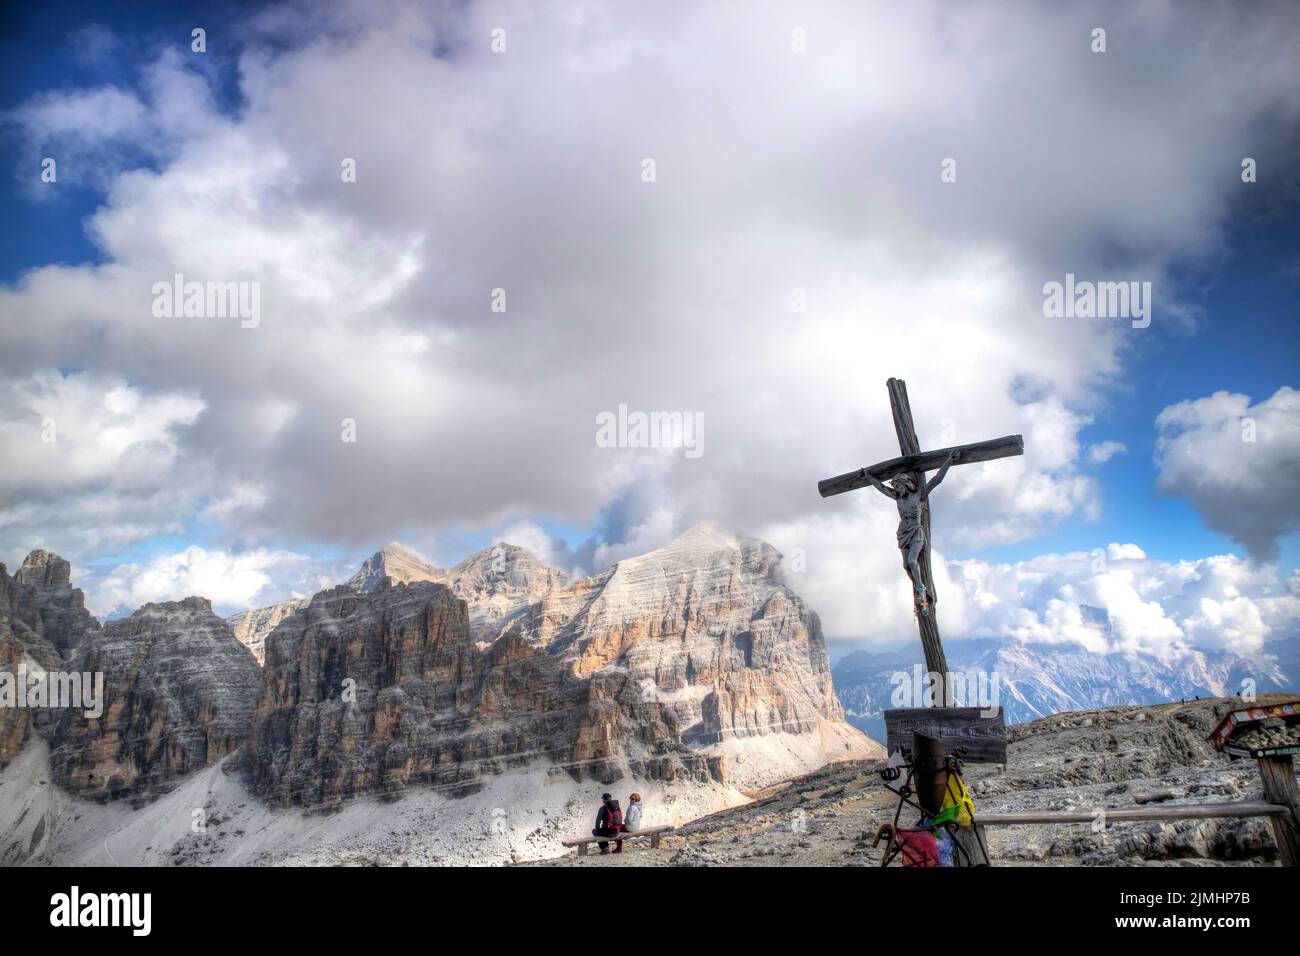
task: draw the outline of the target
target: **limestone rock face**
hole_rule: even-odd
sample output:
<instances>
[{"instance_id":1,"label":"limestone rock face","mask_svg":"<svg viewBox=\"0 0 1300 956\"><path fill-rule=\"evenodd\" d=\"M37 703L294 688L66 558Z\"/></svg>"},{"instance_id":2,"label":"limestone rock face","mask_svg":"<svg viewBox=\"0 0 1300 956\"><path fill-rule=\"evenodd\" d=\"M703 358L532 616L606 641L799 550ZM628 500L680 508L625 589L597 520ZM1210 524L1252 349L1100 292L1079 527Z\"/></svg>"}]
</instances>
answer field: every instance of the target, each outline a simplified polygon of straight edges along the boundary
<instances>
[{"instance_id":1,"label":"limestone rock face","mask_svg":"<svg viewBox=\"0 0 1300 956\"><path fill-rule=\"evenodd\" d=\"M832 688L828 657L818 618L778 577L779 553L766 542L730 535L707 523L698 525L664 547L620 563L598 575L571 583L563 573L545 566L519 547L501 544L473 555L448 573L429 569L429 579L445 582L468 606L471 625L477 639L489 643L516 629L529 644L562 661L578 676L609 669L623 673L648 695L670 701L693 743L710 744L733 738L778 733L815 733L824 720L842 724L845 714Z\"/></svg>"},{"instance_id":2,"label":"limestone rock face","mask_svg":"<svg viewBox=\"0 0 1300 956\"><path fill-rule=\"evenodd\" d=\"M261 674L250 652L236 640L205 598L193 597L177 602L145 604L129 618L107 622L101 631L89 633L67 666L74 671L104 673L104 711L99 719L85 717L81 710L62 711L51 741L50 765L54 780L67 790L96 799L153 796L166 791L179 777L217 761L236 749L245 739L256 704Z\"/></svg>"},{"instance_id":3,"label":"limestone rock face","mask_svg":"<svg viewBox=\"0 0 1300 956\"><path fill-rule=\"evenodd\" d=\"M393 542L373 554L347 582L347 586L360 593L369 593L386 586L424 581L442 581L450 572L428 564L412 551L399 543ZM298 598L275 605L241 612L226 619L237 639L251 651L259 664L265 663L265 640L279 624L295 611L309 603L309 598Z\"/></svg>"},{"instance_id":4,"label":"limestone rock face","mask_svg":"<svg viewBox=\"0 0 1300 956\"><path fill-rule=\"evenodd\" d=\"M36 588L22 583L15 577L10 577L4 564L0 562L0 624L5 626L15 646L35 659L50 666L57 666L60 657L52 644L45 636L41 615L40 596Z\"/></svg>"},{"instance_id":5,"label":"limestone rock face","mask_svg":"<svg viewBox=\"0 0 1300 956\"><path fill-rule=\"evenodd\" d=\"M681 743L682 729L672 709L645 699L625 675L614 673L586 678L512 632L484 650L477 646L466 605L444 585L421 582L361 592L347 585L321 593L279 625L269 639L249 763L255 792L274 804L322 805L362 794L396 795L411 785L435 786L454 796L480 788L484 777L546 760L575 778L612 782L628 770L657 778L719 779L721 762L695 753Z\"/></svg>"},{"instance_id":6,"label":"limestone rock face","mask_svg":"<svg viewBox=\"0 0 1300 956\"><path fill-rule=\"evenodd\" d=\"M31 552L8 584L0 584L0 588L7 591L9 598L0 597L0 603L8 602L14 614L65 658L71 654L86 634L99 629L99 622L85 608L83 591L71 586L69 562L53 553L38 549Z\"/></svg>"},{"instance_id":7,"label":"limestone rock face","mask_svg":"<svg viewBox=\"0 0 1300 956\"><path fill-rule=\"evenodd\" d=\"M524 619L530 606L555 590L569 585L567 575L543 564L524 549L507 543L499 543L488 549L475 553L452 569L432 579L445 584L468 605L471 628L478 640L490 642L511 631Z\"/></svg>"},{"instance_id":8,"label":"limestone rock face","mask_svg":"<svg viewBox=\"0 0 1300 956\"><path fill-rule=\"evenodd\" d=\"M15 694L19 692L17 677L22 669L29 673L57 668L58 654L49 645L19 622L7 617L0 610L0 673L6 674L6 693ZM48 712L12 706L8 701L0 701L0 768L4 767L18 755L39 725L48 723ZM4 566L0 563L0 574Z\"/></svg>"},{"instance_id":9,"label":"limestone rock face","mask_svg":"<svg viewBox=\"0 0 1300 956\"><path fill-rule=\"evenodd\" d=\"M46 551L33 551L16 574L10 577L4 564L0 562L0 672L11 676L10 693L18 693L17 676L21 667L29 674L61 670L64 655L77 646L85 635L99 630L99 622L85 609L83 592L70 586L70 570L68 562ZM34 710L0 705L0 768L17 755L33 732L47 734L52 728L57 715L49 709Z\"/></svg>"},{"instance_id":10,"label":"limestone rock face","mask_svg":"<svg viewBox=\"0 0 1300 956\"><path fill-rule=\"evenodd\" d=\"M259 665L264 662L266 637L284 620L294 612L308 603L308 599L300 598L263 608L240 612L226 619L227 624L238 641L250 650Z\"/></svg>"},{"instance_id":11,"label":"limestone rock face","mask_svg":"<svg viewBox=\"0 0 1300 956\"><path fill-rule=\"evenodd\" d=\"M479 552L449 571L435 568L394 545L374 554L348 584L320 594L280 622L268 640L252 763L258 791L275 802L320 804L363 793L392 793L417 782L463 792L481 777L545 759L577 776L610 782L629 770L655 777L681 774L761 786L832 761L881 755L881 748L847 724L834 692L819 620L778 576L779 554L769 545L701 525L662 548L575 583L516 546L501 544Z\"/></svg>"},{"instance_id":12,"label":"limestone rock face","mask_svg":"<svg viewBox=\"0 0 1300 956\"><path fill-rule=\"evenodd\" d=\"M661 549L621 562L602 574L551 592L528 611L523 632L528 640L567 662L580 675L614 667L674 705L680 719L689 727L688 738L703 745L773 733L814 734L824 720L842 724L845 714L832 689L828 657L818 617L778 577L779 552L765 542L726 534L710 524L700 524Z\"/></svg>"},{"instance_id":13,"label":"limestone rock face","mask_svg":"<svg viewBox=\"0 0 1300 956\"><path fill-rule=\"evenodd\" d=\"M71 571L69 562L55 554L41 549L36 549L29 553L15 577L19 582L39 589L46 588L69 588Z\"/></svg>"}]
</instances>

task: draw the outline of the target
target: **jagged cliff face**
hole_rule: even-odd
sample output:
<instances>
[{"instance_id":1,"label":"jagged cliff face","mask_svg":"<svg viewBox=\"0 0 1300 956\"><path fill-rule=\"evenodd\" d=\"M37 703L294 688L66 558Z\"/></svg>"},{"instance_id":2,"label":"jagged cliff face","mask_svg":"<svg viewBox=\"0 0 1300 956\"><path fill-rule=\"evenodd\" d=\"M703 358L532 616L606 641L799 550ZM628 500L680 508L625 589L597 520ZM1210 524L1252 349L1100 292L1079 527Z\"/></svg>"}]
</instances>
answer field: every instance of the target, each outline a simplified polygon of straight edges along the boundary
<instances>
[{"instance_id":1,"label":"jagged cliff face","mask_svg":"<svg viewBox=\"0 0 1300 956\"><path fill-rule=\"evenodd\" d=\"M14 689L17 685L17 676L22 669L31 672L51 669L57 666L58 658L52 647L20 621L7 616L2 605L6 599L4 581L0 580L0 672L8 675ZM42 720L42 712L0 704L0 767L4 767L20 753L34 731L36 721ZM2 564L0 564L0 578L4 577Z\"/></svg>"},{"instance_id":2,"label":"jagged cliff face","mask_svg":"<svg viewBox=\"0 0 1300 956\"><path fill-rule=\"evenodd\" d=\"M104 673L104 708L101 718L86 717L82 710L61 710L51 741L50 765L54 780L66 789L96 799L153 796L165 791L186 773L208 766L234 751L246 737L259 693L261 673L251 654L236 639L205 598L193 597L181 601L145 605L129 618L108 622L102 630L88 634L68 664L70 671Z\"/></svg>"},{"instance_id":3,"label":"jagged cliff face","mask_svg":"<svg viewBox=\"0 0 1300 956\"><path fill-rule=\"evenodd\" d=\"M69 562L53 553L38 549L31 552L7 584L0 584L0 590L5 590L9 596L0 600L10 605L13 614L64 658L70 657L85 635L99 630L100 623L85 607L83 591L71 586Z\"/></svg>"},{"instance_id":4,"label":"jagged cliff face","mask_svg":"<svg viewBox=\"0 0 1300 956\"><path fill-rule=\"evenodd\" d=\"M367 559L347 584L359 592L368 593L386 585L422 582L443 583L468 604L471 627L478 641L490 642L510 631L515 620L532 603L569 582L564 572L545 566L525 550L515 545L500 543L472 555L451 569L436 568L399 543L391 543Z\"/></svg>"},{"instance_id":5,"label":"jagged cliff face","mask_svg":"<svg viewBox=\"0 0 1300 956\"><path fill-rule=\"evenodd\" d=\"M656 695L671 701L693 740L704 743L775 733L812 734L823 721L842 722L844 713L832 689L828 659L818 617L778 577L779 552L764 542L729 535L708 524L697 526L663 548L620 563L603 574L549 594L530 613L525 635L584 674L615 666Z\"/></svg>"},{"instance_id":6,"label":"jagged cliff face","mask_svg":"<svg viewBox=\"0 0 1300 956\"><path fill-rule=\"evenodd\" d=\"M29 554L16 574L10 577L4 564L0 562L0 672L16 676L21 668L30 674L60 670L64 656L73 652L87 634L97 632L100 624L84 607L84 594L70 585L70 567L67 561L49 552L36 550ZM47 733L53 724L55 715L50 711L0 706L0 766L7 764L22 748L33 732Z\"/></svg>"},{"instance_id":7,"label":"jagged cliff face","mask_svg":"<svg viewBox=\"0 0 1300 956\"><path fill-rule=\"evenodd\" d=\"M104 627L85 609L83 592L71 586L69 563L55 554L33 550L12 578L0 563L0 671L102 673L103 712L99 718L85 716L85 707L41 708L0 708L0 766L12 760L35 733L48 740L52 778L67 790L95 798L154 795L180 778L231 753L246 737L261 680L258 665L202 597L175 603L146 605L127 620L113 621Z\"/></svg>"},{"instance_id":8,"label":"jagged cliff face","mask_svg":"<svg viewBox=\"0 0 1300 956\"><path fill-rule=\"evenodd\" d=\"M393 542L376 552L364 562L355 574L346 582L346 586L359 593L369 593L386 586L425 581L442 581L450 572L428 564L412 551L397 543ZM262 608L243 611L226 619L237 639L251 651L259 664L265 663L265 640L276 627L298 609L309 604L310 598L296 598L289 601Z\"/></svg>"},{"instance_id":9,"label":"jagged cliff face","mask_svg":"<svg viewBox=\"0 0 1300 956\"><path fill-rule=\"evenodd\" d=\"M268 641L253 760L259 792L280 802L323 803L366 792L393 792L416 782L464 790L483 777L545 758L574 776L610 782L624 774L720 778L744 760L751 740L757 752L743 779L756 786L834 760L876 755L880 748L843 722L817 617L778 578L776 549L702 524L663 548L576 583L512 545L496 545L445 571L393 545L373 555L347 585L320 594L277 626ZM787 762L759 738L792 742ZM344 698L348 678L354 680L352 701Z\"/></svg>"},{"instance_id":10,"label":"jagged cliff face","mask_svg":"<svg viewBox=\"0 0 1300 956\"><path fill-rule=\"evenodd\" d=\"M627 772L654 779L721 777L720 762L695 753L681 743L682 731L672 710L645 699L624 675L612 673L588 680L512 633L485 650L478 648L466 605L445 586L423 582L360 592L346 585L320 594L280 625L268 641L263 684L251 746L254 790L270 802L313 805L329 804L362 794L397 794L412 785L434 786L459 796L481 787L485 777L546 760L576 779L616 780Z\"/></svg>"},{"instance_id":11,"label":"jagged cliff face","mask_svg":"<svg viewBox=\"0 0 1300 956\"><path fill-rule=\"evenodd\" d=\"M37 552L16 577L0 580L0 655L61 661L56 646L68 648L67 670L104 673L107 698L101 718L63 711L47 732L53 778L64 788L98 799L147 798L248 743L245 766L259 795L276 804L324 805L363 794L393 794L418 784L466 794L492 775L539 764L575 780L678 779L756 787L831 761L875 755L880 749L846 724L832 689L818 618L778 579L778 552L762 542L730 536L706 524L656 551L576 582L513 545L494 545L448 570L431 566L398 545L377 552L348 583L314 596L220 620L204 598L144 606L129 619L110 622L100 630L70 585L67 563ZM17 751L33 726L0 723L0 754Z\"/></svg>"},{"instance_id":12,"label":"jagged cliff face","mask_svg":"<svg viewBox=\"0 0 1300 956\"><path fill-rule=\"evenodd\" d=\"M767 543L726 534L710 524L699 525L661 549L621 562L602 574L574 582L515 545L498 544L479 552L448 571L434 567L399 545L390 545L369 558L347 586L365 594L385 585L423 581L442 583L467 604L470 627L476 641L487 645L516 630L527 643L562 661L579 676L616 668L639 686L644 695L670 703L692 742L702 744L773 733L812 734L823 721L843 722L843 710L832 689L828 659L817 616L778 578L779 553ZM272 626L293 610L292 604L263 609L261 623L251 624L245 615L230 620L238 636L256 652Z\"/></svg>"},{"instance_id":13,"label":"jagged cliff face","mask_svg":"<svg viewBox=\"0 0 1300 956\"><path fill-rule=\"evenodd\" d=\"M523 622L530 607L554 591L568 585L568 575L543 564L522 548L513 545L501 543L472 555L452 569L433 579L445 584L468 605L471 628L479 641L490 642L514 629Z\"/></svg>"}]
</instances>

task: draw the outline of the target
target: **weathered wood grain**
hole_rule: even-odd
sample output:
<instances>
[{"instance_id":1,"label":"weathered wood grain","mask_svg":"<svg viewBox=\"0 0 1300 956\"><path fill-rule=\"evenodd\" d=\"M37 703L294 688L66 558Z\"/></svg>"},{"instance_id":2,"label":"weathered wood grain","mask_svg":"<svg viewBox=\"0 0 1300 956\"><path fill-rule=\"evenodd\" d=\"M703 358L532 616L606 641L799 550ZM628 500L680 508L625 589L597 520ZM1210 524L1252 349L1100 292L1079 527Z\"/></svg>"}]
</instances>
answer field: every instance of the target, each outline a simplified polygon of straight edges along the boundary
<instances>
[{"instance_id":1,"label":"weathered wood grain","mask_svg":"<svg viewBox=\"0 0 1300 956\"><path fill-rule=\"evenodd\" d=\"M588 846L593 843L604 842L628 841L644 837L651 837L651 847L658 847L664 833L672 832L675 828L670 825L660 825L621 833L616 836L590 836L561 841L561 845L568 847L577 847L579 855L586 855Z\"/></svg>"},{"instance_id":2,"label":"weathered wood grain","mask_svg":"<svg viewBox=\"0 0 1300 956\"><path fill-rule=\"evenodd\" d=\"M1300 866L1300 790L1297 786L1293 756L1263 756L1257 760L1265 797L1271 805L1277 806L1286 812L1272 817L1270 821L1278 847L1280 862L1285 866Z\"/></svg>"},{"instance_id":3,"label":"weathered wood grain","mask_svg":"<svg viewBox=\"0 0 1300 956\"><path fill-rule=\"evenodd\" d=\"M966 747L966 752L960 756L968 763L1006 763L1007 745L1005 721L1001 708L997 708L995 716L984 716L981 707L934 707L884 710L887 738L887 750L891 753L899 749L910 751L912 744L912 734L918 731L942 739L949 754L955 754L958 747Z\"/></svg>"},{"instance_id":4,"label":"weathered wood grain","mask_svg":"<svg viewBox=\"0 0 1300 956\"><path fill-rule=\"evenodd\" d=\"M1011 435L982 442L954 446L902 456L818 482L818 489L821 497L828 497L867 486L869 482L865 476L868 472L882 482L902 473L935 470L943 466L951 452L958 452L956 464L975 463L1022 455L1024 450L1024 441L1022 435Z\"/></svg>"}]
</instances>

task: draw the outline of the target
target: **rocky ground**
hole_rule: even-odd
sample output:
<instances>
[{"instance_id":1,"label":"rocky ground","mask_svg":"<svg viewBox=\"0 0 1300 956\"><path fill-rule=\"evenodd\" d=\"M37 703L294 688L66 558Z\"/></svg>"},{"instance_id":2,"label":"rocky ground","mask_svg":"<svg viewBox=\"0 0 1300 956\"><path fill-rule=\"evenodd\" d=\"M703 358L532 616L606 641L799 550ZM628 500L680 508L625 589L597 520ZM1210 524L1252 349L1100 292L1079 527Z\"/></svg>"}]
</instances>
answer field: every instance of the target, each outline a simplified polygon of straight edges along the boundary
<instances>
[{"instance_id":1,"label":"rocky ground","mask_svg":"<svg viewBox=\"0 0 1300 956\"><path fill-rule=\"evenodd\" d=\"M443 866L494 865L553 856L562 851L560 841L587 826L588 808L598 804L601 784L577 784L562 771L543 767L494 776L476 794L454 797L435 787L419 787L394 798L361 797L329 812L267 807L244 786L233 757L188 776L176 789L138 808L128 801L101 803L74 796L52 784L44 744L37 741L0 772L0 866L72 866ZM610 789L641 792L655 805L655 820L683 823L746 800L745 794L728 787L689 781L665 782L632 778Z\"/></svg>"},{"instance_id":2,"label":"rocky ground","mask_svg":"<svg viewBox=\"0 0 1300 956\"><path fill-rule=\"evenodd\" d=\"M1241 702L1221 698L1143 707L1117 707L1061 714L1012 727L1006 772L999 766L968 766L967 781L979 812L1116 808L1263 798L1254 761L1232 760L1215 752L1206 737L1221 715ZM632 866L876 866L883 849L872 846L880 823L891 821L896 801L876 772L879 761L859 761L836 765L759 792L751 803L699 819L677 829L656 851L643 842L630 842L622 855L577 857L575 852L532 865ZM995 864L1046 866L1101 865L1266 865L1276 862L1276 851L1267 821L1250 819L1111 824L1099 833L1089 824L989 828L989 848ZM1263 703L1292 699L1295 695L1266 695Z\"/></svg>"}]
</instances>

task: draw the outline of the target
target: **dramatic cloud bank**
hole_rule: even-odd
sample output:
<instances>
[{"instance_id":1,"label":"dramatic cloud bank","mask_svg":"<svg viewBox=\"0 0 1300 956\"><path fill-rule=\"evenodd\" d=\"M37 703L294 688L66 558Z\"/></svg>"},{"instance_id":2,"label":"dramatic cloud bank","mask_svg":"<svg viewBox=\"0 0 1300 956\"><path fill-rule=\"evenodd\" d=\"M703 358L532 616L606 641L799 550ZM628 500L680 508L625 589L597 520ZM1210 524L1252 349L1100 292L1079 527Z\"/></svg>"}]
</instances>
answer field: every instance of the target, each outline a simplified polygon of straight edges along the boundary
<instances>
[{"instance_id":1,"label":"dramatic cloud bank","mask_svg":"<svg viewBox=\"0 0 1300 956\"><path fill-rule=\"evenodd\" d=\"M1111 545L1106 552L1049 555L1011 565L991 565L976 561L955 563L952 573L958 575L966 591L966 633L970 636L1015 636L1021 640L1050 643L1076 641L1096 651L1142 651L1165 657L1180 655L1189 648L1224 649L1239 653L1258 651L1270 637L1292 637L1300 623L1300 590L1279 581L1275 569L1228 555L1170 563L1148 559L1136 545Z\"/></svg>"},{"instance_id":2,"label":"dramatic cloud bank","mask_svg":"<svg viewBox=\"0 0 1300 956\"><path fill-rule=\"evenodd\" d=\"M273 7L232 35L209 31L210 49L239 49L237 107L222 106L204 60L181 43L143 64L136 87L62 88L37 95L6 118L23 132L25 164L56 153L70 182L104 189L104 203L87 224L103 264L44 266L0 292L7 401L0 403L1 482L0 557L44 544L83 564L201 521L218 527L219 555L185 553L149 571L178 587L213 586L233 602L261 592L270 556L325 543L351 548L447 528L511 528L562 566L591 570L659 544L703 517L807 552L803 584L833 634L869 633L908 626L889 511L863 493L821 501L816 480L896 453L883 381L906 377L923 445L1024 433L1026 456L965 469L944 488L944 545L961 548L1026 540L1061 521L1098 514L1100 489L1089 470L1123 449L1079 440L1141 338L1182 320L1169 272L1175 262L1213 254L1244 141L1264 163L1285 149L1266 132L1296 119L1298 9L1244 17L1235 8L1116 4L1105 13L1111 52L1089 51L1096 13L1058 5L961 5L761 4L439 5L356 3ZM1041 287L1068 274L1155 282L1154 324L1043 317ZM179 273L193 280L259 283L262 320L154 317L151 288ZM620 407L702 416L702 456L664 447L606 448L596 443L596 418ZM1186 478L1176 436L1163 451L1169 490L1191 495L1212 522L1232 520L1227 498ZM1183 618L1162 626L1136 589L1120 640L1172 643L1196 629ZM545 515L606 532L582 553L556 552L520 519ZM104 598L131 601L168 589L121 579ZM1233 529L1264 554L1275 527ZM92 32L78 46L91 61L114 41ZM1108 577L1095 585L1115 597L1136 584ZM58 442L41 443L42 418L58 419ZM944 159L956 159L957 182L940 181ZM964 590L943 571L940 598Z\"/></svg>"},{"instance_id":3,"label":"dramatic cloud bank","mask_svg":"<svg viewBox=\"0 0 1300 956\"><path fill-rule=\"evenodd\" d=\"M1189 498L1211 527L1234 538L1261 560L1275 560L1278 554L1277 538L1300 527L1300 392L1283 386L1273 396L1252 406L1248 395L1219 392L1205 398L1182 402L1164 409L1157 419L1159 488Z\"/></svg>"},{"instance_id":4,"label":"dramatic cloud bank","mask_svg":"<svg viewBox=\"0 0 1300 956\"><path fill-rule=\"evenodd\" d=\"M298 596L307 595L340 582L337 571L331 576L319 562L288 552L258 549L236 554L190 546L181 553L159 555L146 562L122 564L92 586L89 595L89 607L103 616L132 610L150 601L178 600L189 595L207 596L218 610L257 606L259 597L276 592Z\"/></svg>"}]
</instances>

